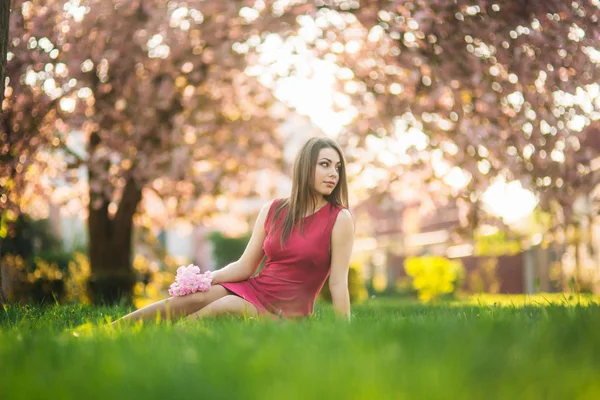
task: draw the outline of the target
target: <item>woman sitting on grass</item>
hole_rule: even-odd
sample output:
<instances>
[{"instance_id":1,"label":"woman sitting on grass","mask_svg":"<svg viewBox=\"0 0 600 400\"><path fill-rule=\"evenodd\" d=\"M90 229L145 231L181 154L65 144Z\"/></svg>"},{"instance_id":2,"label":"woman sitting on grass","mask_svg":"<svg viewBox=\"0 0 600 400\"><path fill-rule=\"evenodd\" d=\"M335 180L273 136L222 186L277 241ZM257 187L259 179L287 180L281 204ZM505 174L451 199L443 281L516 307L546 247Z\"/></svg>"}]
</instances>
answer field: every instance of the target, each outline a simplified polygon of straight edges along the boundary
<instances>
[{"instance_id":1,"label":"woman sitting on grass","mask_svg":"<svg viewBox=\"0 0 600 400\"><path fill-rule=\"evenodd\" d=\"M161 320L185 317L192 319L208 316L227 315L266 316L276 318L302 317L312 314L315 301L326 279L330 275L329 286L336 314L350 318L350 305L348 287L348 271L354 236L354 224L348 208L348 191L344 155L337 142L327 138L312 138L306 142L297 155L294 166L291 196L287 199L278 199L270 202L261 209L248 244L241 258L212 274L212 284L208 291L168 298L133 312L114 322L113 326L123 320L155 320L159 313ZM265 254L267 258L264 270L253 277Z\"/></svg>"}]
</instances>

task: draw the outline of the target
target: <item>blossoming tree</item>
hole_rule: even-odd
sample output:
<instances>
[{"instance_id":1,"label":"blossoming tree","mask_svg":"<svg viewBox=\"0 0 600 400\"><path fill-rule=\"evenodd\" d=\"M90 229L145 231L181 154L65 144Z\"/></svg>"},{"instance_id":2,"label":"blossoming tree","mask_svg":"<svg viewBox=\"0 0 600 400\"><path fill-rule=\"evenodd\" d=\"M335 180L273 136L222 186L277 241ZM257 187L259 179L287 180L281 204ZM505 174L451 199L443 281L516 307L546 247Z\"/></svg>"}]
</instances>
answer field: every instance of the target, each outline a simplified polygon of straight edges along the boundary
<instances>
[{"instance_id":1,"label":"blossoming tree","mask_svg":"<svg viewBox=\"0 0 600 400\"><path fill-rule=\"evenodd\" d=\"M241 44L268 29L287 26L292 14L274 12L272 1L266 3L264 13L246 6L253 2L192 1L180 2L115 0L110 2L97 0L85 2L48 0L18 1L13 3L12 40L8 53L9 99L4 104L3 156L12 157L12 162L2 174L3 183L11 187L4 205L23 203L32 187L39 186L39 194L70 181L81 191L63 200L81 205L87 216L91 270L90 288L93 300L116 301L122 296L130 298L135 278L131 263L131 242L135 215L144 215L142 197L155 192L169 215L184 214L193 221L215 210L214 198L222 192L230 196L253 193L251 172L266 167L278 167L280 155L274 131L277 119L268 113L273 99L269 91L243 72L249 57ZM88 173L84 182L79 179L82 165ZM84 150L77 147L78 141L83 143Z\"/></svg>"},{"instance_id":2,"label":"blossoming tree","mask_svg":"<svg viewBox=\"0 0 600 400\"><path fill-rule=\"evenodd\" d=\"M596 128L583 129L592 122L600 118L600 97L598 83L600 76L600 9L597 2L572 1L510 2L456 0L418 1L388 1L366 0L359 3L327 1L314 17L321 34L314 44L314 48L351 72L342 75L340 88L352 97L360 116L350 130L362 140L354 141L360 149L368 135L385 138L389 151L406 161L384 166L392 171L391 180L412 168L428 172L435 187L439 187L439 176L432 166L432 156L461 168L467 183L458 195L471 205L477 205L494 177L502 175L508 180L519 180L539 197L542 207L558 209L568 222L574 201L579 194L587 194L600 182L597 175L592 173L592 161L600 155ZM426 146L404 155L398 135L414 126L426 135ZM333 12L339 13L339 18L326 18Z\"/></svg>"}]
</instances>

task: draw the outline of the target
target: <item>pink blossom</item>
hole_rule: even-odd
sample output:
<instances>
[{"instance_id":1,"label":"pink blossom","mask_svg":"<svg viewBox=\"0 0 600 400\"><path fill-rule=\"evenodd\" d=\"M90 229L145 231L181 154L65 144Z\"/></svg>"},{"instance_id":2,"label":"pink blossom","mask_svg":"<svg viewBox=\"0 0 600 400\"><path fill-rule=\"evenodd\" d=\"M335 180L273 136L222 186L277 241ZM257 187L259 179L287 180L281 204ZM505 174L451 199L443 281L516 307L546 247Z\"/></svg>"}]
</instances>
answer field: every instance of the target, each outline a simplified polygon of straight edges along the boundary
<instances>
[{"instance_id":1,"label":"pink blossom","mask_svg":"<svg viewBox=\"0 0 600 400\"><path fill-rule=\"evenodd\" d=\"M212 274L210 270L204 273L200 273L200 268L195 265L191 264L186 267L181 265L177 270L176 278L174 283L172 283L169 289L169 294L172 296L183 296L194 293L199 291L204 292L208 291L211 286L212 280Z\"/></svg>"}]
</instances>

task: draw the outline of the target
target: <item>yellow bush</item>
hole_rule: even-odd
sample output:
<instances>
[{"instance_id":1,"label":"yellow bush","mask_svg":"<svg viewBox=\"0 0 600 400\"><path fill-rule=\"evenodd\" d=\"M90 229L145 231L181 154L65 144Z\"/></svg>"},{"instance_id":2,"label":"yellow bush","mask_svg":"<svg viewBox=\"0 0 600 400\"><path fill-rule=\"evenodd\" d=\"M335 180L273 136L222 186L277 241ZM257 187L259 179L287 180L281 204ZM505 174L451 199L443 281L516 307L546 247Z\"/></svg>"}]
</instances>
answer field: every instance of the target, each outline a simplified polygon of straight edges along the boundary
<instances>
[{"instance_id":1,"label":"yellow bush","mask_svg":"<svg viewBox=\"0 0 600 400\"><path fill-rule=\"evenodd\" d=\"M138 281L134 287L134 305L138 308L140 308L169 296L168 289L175 278L175 272L179 265L188 265L188 260L180 259L176 257L165 257L163 261L165 266L161 267L159 261L150 259L141 254L137 254L134 258L133 263L133 267L138 277Z\"/></svg>"},{"instance_id":2,"label":"yellow bush","mask_svg":"<svg viewBox=\"0 0 600 400\"><path fill-rule=\"evenodd\" d=\"M60 302L64 299L65 289L64 275L56 263L49 262L41 258L36 257L32 260L33 266L28 265L28 263L21 255L7 254L2 259L1 264L5 270L7 282L5 284L8 288L6 295L7 300L13 302L34 302L36 303L57 301Z\"/></svg>"},{"instance_id":3,"label":"yellow bush","mask_svg":"<svg viewBox=\"0 0 600 400\"><path fill-rule=\"evenodd\" d=\"M91 274L91 272L89 260L86 254L81 252L73 252L73 260L69 261L68 268L68 277L66 283L66 295L67 301L77 301L89 305L90 301L87 291L87 282Z\"/></svg>"},{"instance_id":4,"label":"yellow bush","mask_svg":"<svg viewBox=\"0 0 600 400\"><path fill-rule=\"evenodd\" d=\"M456 290L458 281L464 276L464 268L460 261L452 260L439 256L423 256L421 257L408 257L405 261L405 270L408 276L412 277L412 286L418 293L419 299L426 302L445 294L451 294Z\"/></svg>"}]
</instances>

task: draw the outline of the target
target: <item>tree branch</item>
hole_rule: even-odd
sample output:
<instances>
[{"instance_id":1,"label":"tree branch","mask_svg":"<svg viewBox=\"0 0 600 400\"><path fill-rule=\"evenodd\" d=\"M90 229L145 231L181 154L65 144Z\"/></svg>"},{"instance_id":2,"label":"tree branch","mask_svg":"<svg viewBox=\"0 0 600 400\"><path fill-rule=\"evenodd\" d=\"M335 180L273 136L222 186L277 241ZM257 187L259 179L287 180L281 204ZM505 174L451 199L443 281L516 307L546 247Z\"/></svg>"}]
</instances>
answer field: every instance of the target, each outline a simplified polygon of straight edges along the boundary
<instances>
[{"instance_id":1,"label":"tree branch","mask_svg":"<svg viewBox=\"0 0 600 400\"><path fill-rule=\"evenodd\" d=\"M7 57L9 37L10 4L10 1L5 0L0 2L0 73L0 116L3 112L2 109L2 105L4 97Z\"/></svg>"}]
</instances>

